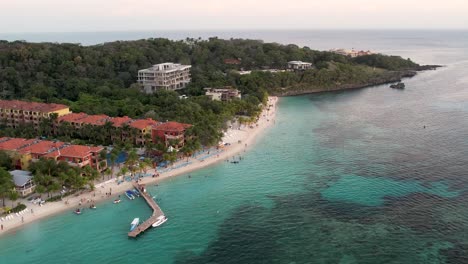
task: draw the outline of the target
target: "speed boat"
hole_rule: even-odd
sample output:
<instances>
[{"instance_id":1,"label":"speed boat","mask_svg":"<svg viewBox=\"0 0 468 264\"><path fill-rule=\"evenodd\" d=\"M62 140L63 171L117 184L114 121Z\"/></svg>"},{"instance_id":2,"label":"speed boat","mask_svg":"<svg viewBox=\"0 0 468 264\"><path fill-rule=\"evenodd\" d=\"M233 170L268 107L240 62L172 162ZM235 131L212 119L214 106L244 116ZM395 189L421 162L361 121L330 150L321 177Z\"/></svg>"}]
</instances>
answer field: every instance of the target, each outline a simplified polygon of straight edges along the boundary
<instances>
[{"instance_id":1,"label":"speed boat","mask_svg":"<svg viewBox=\"0 0 468 264\"><path fill-rule=\"evenodd\" d=\"M164 215L158 217L156 222L152 224L152 227L157 227L161 225L167 221L167 217Z\"/></svg>"},{"instance_id":2,"label":"speed boat","mask_svg":"<svg viewBox=\"0 0 468 264\"><path fill-rule=\"evenodd\" d=\"M132 222L131 223L130 231L133 231L139 224L139 218L134 218Z\"/></svg>"},{"instance_id":3,"label":"speed boat","mask_svg":"<svg viewBox=\"0 0 468 264\"><path fill-rule=\"evenodd\" d=\"M134 190L133 188L133 193L135 196L140 197L140 192L135 188Z\"/></svg>"},{"instance_id":4,"label":"speed boat","mask_svg":"<svg viewBox=\"0 0 468 264\"><path fill-rule=\"evenodd\" d=\"M135 198L132 191L131 190L127 190L125 193L125 194L128 198L128 199L132 200L135 199Z\"/></svg>"},{"instance_id":5,"label":"speed boat","mask_svg":"<svg viewBox=\"0 0 468 264\"><path fill-rule=\"evenodd\" d=\"M112 202L115 204L119 203L122 201L120 199L116 199Z\"/></svg>"}]
</instances>

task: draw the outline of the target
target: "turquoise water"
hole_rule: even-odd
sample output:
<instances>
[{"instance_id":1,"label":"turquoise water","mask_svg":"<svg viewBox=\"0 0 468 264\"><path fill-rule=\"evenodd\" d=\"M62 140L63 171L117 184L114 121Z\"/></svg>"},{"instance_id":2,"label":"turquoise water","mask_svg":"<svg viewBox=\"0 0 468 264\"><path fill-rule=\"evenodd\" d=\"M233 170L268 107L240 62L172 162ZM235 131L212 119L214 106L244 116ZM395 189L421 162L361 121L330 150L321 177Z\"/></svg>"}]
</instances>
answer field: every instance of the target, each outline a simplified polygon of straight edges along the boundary
<instances>
[{"instance_id":1,"label":"turquoise water","mask_svg":"<svg viewBox=\"0 0 468 264\"><path fill-rule=\"evenodd\" d=\"M468 109L462 106L468 99L468 71L468 52L437 44L431 51L420 49L401 51L406 54L414 54L429 63L443 59L447 67L438 71L428 72L406 81L407 90L399 91L383 86L352 91L281 98L275 124L247 153L241 153L244 159L238 164L222 162L212 167L165 181L149 188L169 219L162 227L148 231L136 240L126 238L130 223L134 217L147 218L151 212L143 200L123 201L117 205L107 202L98 205L98 210L86 210L79 217L71 211L31 225L13 234L0 237L0 263L168 263L468 263L468 179L466 175L468 168Z\"/></svg>"}]
</instances>

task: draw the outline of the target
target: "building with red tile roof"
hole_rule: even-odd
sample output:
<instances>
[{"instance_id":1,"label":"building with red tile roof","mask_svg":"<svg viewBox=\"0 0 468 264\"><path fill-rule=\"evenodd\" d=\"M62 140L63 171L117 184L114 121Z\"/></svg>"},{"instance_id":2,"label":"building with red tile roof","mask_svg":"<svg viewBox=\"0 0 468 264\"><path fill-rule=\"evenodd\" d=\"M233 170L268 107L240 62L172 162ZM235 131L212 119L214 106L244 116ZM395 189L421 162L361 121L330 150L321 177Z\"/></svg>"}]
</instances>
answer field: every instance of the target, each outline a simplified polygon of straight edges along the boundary
<instances>
[{"instance_id":1,"label":"building with red tile roof","mask_svg":"<svg viewBox=\"0 0 468 264\"><path fill-rule=\"evenodd\" d=\"M59 104L48 104L42 103L21 101L15 100L0 100L0 118L6 125L10 127L17 128L21 124L27 123L31 123L37 128L39 124L42 119L51 117L52 114L57 114L59 117L70 113L69 107L65 105Z\"/></svg>"},{"instance_id":2,"label":"building with red tile roof","mask_svg":"<svg viewBox=\"0 0 468 264\"><path fill-rule=\"evenodd\" d=\"M185 130L189 128L193 125L176 122L171 121L171 122L160 123L153 126L152 131L152 138L153 142L157 142L162 140L167 146L171 146L178 149L184 146L185 142Z\"/></svg>"},{"instance_id":3,"label":"building with red tile roof","mask_svg":"<svg viewBox=\"0 0 468 264\"><path fill-rule=\"evenodd\" d=\"M78 120L77 122L81 122L84 125L91 125L100 126L104 125L107 121L110 121L110 117L106 115L87 115L87 116L83 118Z\"/></svg>"},{"instance_id":4,"label":"building with red tile roof","mask_svg":"<svg viewBox=\"0 0 468 264\"><path fill-rule=\"evenodd\" d=\"M110 122L112 122L114 127L121 127L123 124L127 124L134 120L128 117L129 116L125 116L123 117L117 117L111 118Z\"/></svg>"},{"instance_id":5,"label":"building with red tile roof","mask_svg":"<svg viewBox=\"0 0 468 264\"><path fill-rule=\"evenodd\" d=\"M151 138L152 128L155 125L159 123L157 121L150 118L146 118L148 119L141 119L135 120L130 123L129 122L129 126L137 130L138 132L135 138L135 143L138 145L144 145L148 139L146 137Z\"/></svg>"},{"instance_id":6,"label":"building with red tile roof","mask_svg":"<svg viewBox=\"0 0 468 264\"><path fill-rule=\"evenodd\" d=\"M77 145L73 145L62 142L58 142L34 139L12 138L2 137L4 138L0 138L0 150L6 151L14 160L15 167L18 169L27 169L31 161L41 158L51 158L58 161L67 161L70 165L82 167L88 165L101 171L107 168L107 160L99 160L99 153L105 148L101 147Z\"/></svg>"}]
</instances>

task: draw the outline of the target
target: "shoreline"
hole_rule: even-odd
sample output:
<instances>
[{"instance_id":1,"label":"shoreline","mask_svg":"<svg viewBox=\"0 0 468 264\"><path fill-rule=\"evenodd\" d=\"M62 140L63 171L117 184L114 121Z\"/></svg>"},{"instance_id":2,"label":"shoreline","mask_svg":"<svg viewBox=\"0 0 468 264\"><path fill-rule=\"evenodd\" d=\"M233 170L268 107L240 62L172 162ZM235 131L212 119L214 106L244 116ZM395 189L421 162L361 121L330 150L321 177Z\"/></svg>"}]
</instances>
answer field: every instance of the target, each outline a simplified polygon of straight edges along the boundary
<instances>
[{"instance_id":1,"label":"shoreline","mask_svg":"<svg viewBox=\"0 0 468 264\"><path fill-rule=\"evenodd\" d=\"M155 178L148 176L141 178L140 184L155 184L170 178L192 172L215 164L229 159L239 153L247 151L256 141L263 131L275 123L275 119L278 97L276 96L269 96L268 103L260 115L259 120L252 129L246 125L237 129L231 128L227 130L222 140L230 145L215 153L203 153L204 157L200 158L192 157L188 159L184 158L166 169L159 172L160 176ZM125 181L121 184L117 184L117 177L97 184L96 183L94 191L69 196L60 201L52 202L48 202L41 206L33 204L23 199L17 201L26 205L25 213L21 215L11 214L15 215L13 219L0 221L0 224L4 227L0 231L0 237L8 234L12 234L31 223L57 215L66 211L72 211L78 208L87 208L91 203L96 204L108 201L114 200L117 196L122 194L129 189L133 189L132 183ZM149 169L145 174L152 174L157 173L156 169ZM108 192L113 194L106 195Z\"/></svg>"},{"instance_id":2,"label":"shoreline","mask_svg":"<svg viewBox=\"0 0 468 264\"><path fill-rule=\"evenodd\" d=\"M444 67L439 65L423 65L418 68L419 69L400 71L396 72L397 74L384 79L379 80L361 84L344 84L340 86L328 88L319 88L310 90L304 89L299 88L301 87L296 87L296 90L280 90L273 92L273 95L278 97L295 96L327 92L337 92L349 90L353 90L367 88L375 86L385 85L403 81L405 79L409 79L414 77L418 75L418 73L430 70L437 70L437 68Z\"/></svg>"}]
</instances>

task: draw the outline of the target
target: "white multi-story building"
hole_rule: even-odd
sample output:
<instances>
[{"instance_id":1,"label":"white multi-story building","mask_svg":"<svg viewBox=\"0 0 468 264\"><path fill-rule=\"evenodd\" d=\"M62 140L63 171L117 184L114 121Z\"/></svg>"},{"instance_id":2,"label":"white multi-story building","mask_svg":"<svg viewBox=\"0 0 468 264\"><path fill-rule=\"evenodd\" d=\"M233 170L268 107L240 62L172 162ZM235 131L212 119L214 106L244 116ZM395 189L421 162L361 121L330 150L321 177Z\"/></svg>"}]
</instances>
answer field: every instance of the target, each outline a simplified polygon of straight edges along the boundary
<instances>
[{"instance_id":1,"label":"white multi-story building","mask_svg":"<svg viewBox=\"0 0 468 264\"><path fill-rule=\"evenodd\" d=\"M295 70L306 70L312 68L312 63L299 61L292 61L288 62L288 69Z\"/></svg>"},{"instance_id":2,"label":"white multi-story building","mask_svg":"<svg viewBox=\"0 0 468 264\"><path fill-rule=\"evenodd\" d=\"M138 71L138 83L142 84L143 90L147 93L152 93L158 90L164 89L165 90L176 90L185 88L191 80L190 75L190 71L191 65L184 65L172 63L163 63L154 65L150 68L141 70Z\"/></svg>"}]
</instances>

